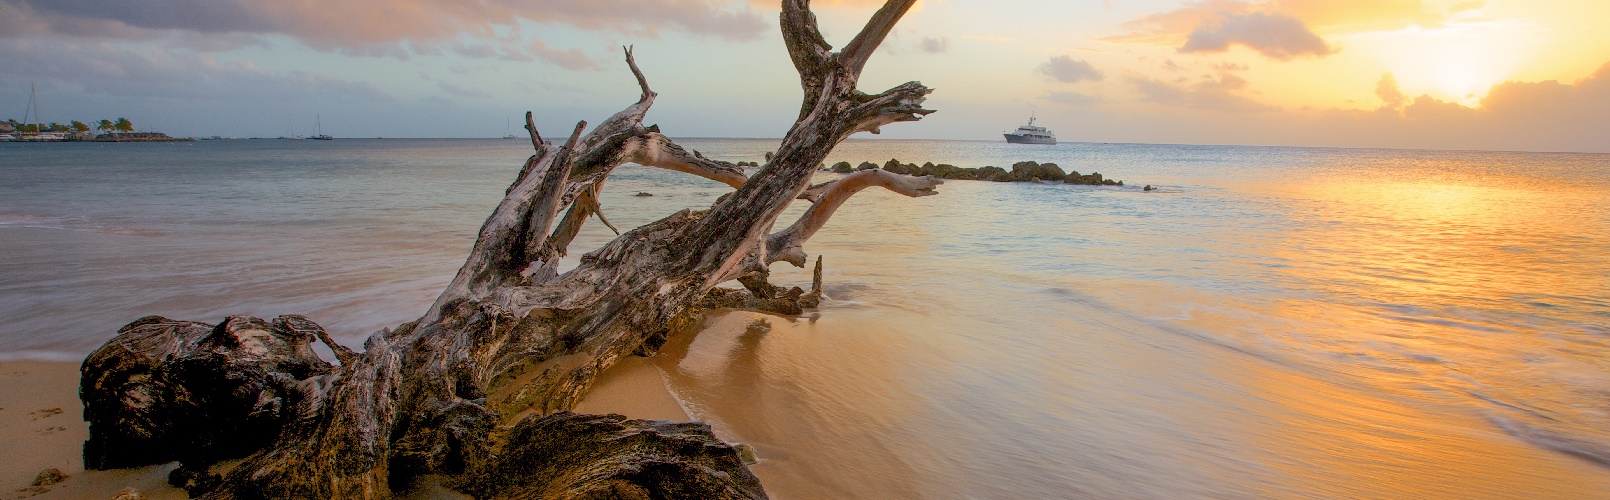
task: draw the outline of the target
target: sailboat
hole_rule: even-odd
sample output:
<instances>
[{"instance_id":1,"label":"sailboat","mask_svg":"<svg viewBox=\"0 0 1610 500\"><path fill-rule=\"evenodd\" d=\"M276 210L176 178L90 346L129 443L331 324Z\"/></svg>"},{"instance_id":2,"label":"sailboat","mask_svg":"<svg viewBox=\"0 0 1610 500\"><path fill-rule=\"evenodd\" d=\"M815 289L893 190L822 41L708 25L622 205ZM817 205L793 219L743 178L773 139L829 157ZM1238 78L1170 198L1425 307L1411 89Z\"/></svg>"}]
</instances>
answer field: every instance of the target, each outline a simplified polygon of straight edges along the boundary
<instances>
[{"instance_id":1,"label":"sailboat","mask_svg":"<svg viewBox=\"0 0 1610 500\"><path fill-rule=\"evenodd\" d=\"M322 133L322 124L320 115L316 115L316 124L314 133L315 134L307 138L313 140L333 140L333 137Z\"/></svg>"},{"instance_id":2,"label":"sailboat","mask_svg":"<svg viewBox=\"0 0 1610 500\"><path fill-rule=\"evenodd\" d=\"M509 132L510 126L510 119L506 118L505 134L502 139L516 139L517 137Z\"/></svg>"},{"instance_id":3,"label":"sailboat","mask_svg":"<svg viewBox=\"0 0 1610 500\"><path fill-rule=\"evenodd\" d=\"M22 124L28 124L30 111L35 122L31 133L18 130L17 134L8 140L35 141L61 141L67 139L64 133L47 129L38 108L38 103L35 86L30 84L30 97L28 107L25 112Z\"/></svg>"}]
</instances>

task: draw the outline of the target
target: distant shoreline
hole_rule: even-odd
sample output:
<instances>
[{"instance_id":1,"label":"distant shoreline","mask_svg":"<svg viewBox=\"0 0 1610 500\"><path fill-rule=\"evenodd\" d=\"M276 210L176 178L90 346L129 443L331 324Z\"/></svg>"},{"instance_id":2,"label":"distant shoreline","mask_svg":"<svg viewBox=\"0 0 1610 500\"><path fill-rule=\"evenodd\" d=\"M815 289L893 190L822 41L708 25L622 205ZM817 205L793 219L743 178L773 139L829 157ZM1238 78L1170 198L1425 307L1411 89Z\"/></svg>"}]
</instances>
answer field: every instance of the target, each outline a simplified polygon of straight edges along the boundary
<instances>
[{"instance_id":1,"label":"distant shoreline","mask_svg":"<svg viewBox=\"0 0 1610 500\"><path fill-rule=\"evenodd\" d=\"M73 135L67 135L60 138L50 138L42 139L35 137L27 137L8 134L6 138L0 138L0 142L41 143L71 143L94 142L188 142L197 140L193 138L175 138L163 133L153 132L132 132L134 133L111 134L104 134L88 137Z\"/></svg>"}]
</instances>

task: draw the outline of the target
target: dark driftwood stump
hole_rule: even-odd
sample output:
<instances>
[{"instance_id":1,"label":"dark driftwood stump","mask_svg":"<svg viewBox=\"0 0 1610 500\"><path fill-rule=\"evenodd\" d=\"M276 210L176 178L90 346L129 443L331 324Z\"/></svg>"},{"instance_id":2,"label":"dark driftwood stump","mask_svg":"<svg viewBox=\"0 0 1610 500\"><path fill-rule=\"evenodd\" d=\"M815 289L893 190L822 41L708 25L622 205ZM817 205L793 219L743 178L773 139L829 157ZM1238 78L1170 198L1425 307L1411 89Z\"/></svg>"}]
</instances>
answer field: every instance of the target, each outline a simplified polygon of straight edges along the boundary
<instances>
[{"instance_id":1,"label":"dark driftwood stump","mask_svg":"<svg viewBox=\"0 0 1610 500\"><path fill-rule=\"evenodd\" d=\"M909 196L932 195L940 180L868 169L824 185L810 186L811 176L834 146L854 133L919 119L930 111L919 107L930 90L914 81L874 95L855 89L865 62L915 0L889 0L842 51L834 52L821 36L806 0L784 0L781 19L783 36L805 92L799 116L774 155L751 178L735 165L690 153L641 121L656 97L627 49L625 57L642 90L640 100L583 135L581 122L561 148L545 144L527 114L527 126L535 150L483 227L461 270L422 318L371 335L360 354L330 342L321 327L298 315L264 320L237 316L213 325L148 316L130 324L84 361L81 394L91 429L84 456L88 468L112 468L181 461L171 480L197 495L215 498L381 498L425 475L439 475L444 485L480 497L553 498L762 498L766 494L731 446L718 440L704 424L643 421L568 413L602 372L623 355L652 355L672 330L697 320L704 306L741 306L795 314L820 300L820 259L814 290L782 289L767 282L767 266L780 260L804 266L804 243L852 193L876 185ZM597 196L611 170L628 162L686 172L736 187L706 211L682 211L626 233L582 258L578 268L559 274L556 267L586 219L602 215ZM796 223L773 233L778 215L796 198L814 203ZM310 347L318 339L330 344L340 365L321 360ZM717 289L716 285L736 278L748 291Z\"/></svg>"}]
</instances>

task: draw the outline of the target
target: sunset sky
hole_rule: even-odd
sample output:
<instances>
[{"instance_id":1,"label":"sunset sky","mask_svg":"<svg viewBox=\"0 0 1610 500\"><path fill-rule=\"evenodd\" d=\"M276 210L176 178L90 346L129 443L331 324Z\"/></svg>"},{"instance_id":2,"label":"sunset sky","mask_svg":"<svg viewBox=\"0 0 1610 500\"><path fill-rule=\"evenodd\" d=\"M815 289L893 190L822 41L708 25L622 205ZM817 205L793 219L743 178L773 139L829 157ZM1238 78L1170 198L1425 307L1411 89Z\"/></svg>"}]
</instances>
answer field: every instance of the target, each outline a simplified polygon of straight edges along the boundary
<instances>
[{"instance_id":1,"label":"sunset sky","mask_svg":"<svg viewBox=\"0 0 1610 500\"><path fill-rule=\"evenodd\" d=\"M1610 0L1211 0L1200 2L1152 0L922 0L868 66L861 88L875 92L912 79L936 89L926 106L939 111L921 122L885 127L884 137L995 140L1034 113L1065 142L1129 142L1610 152ZM520 113L534 110L540 126L555 136L578 120L598 121L636 99L635 83L620 58L620 45L636 45L637 59L660 98L648 118L671 135L698 137L781 137L798 109L799 87L777 31L777 3L736 0L434 0L313 2L305 0L0 0L0 118L21 119L31 83L36 83L46 122L128 117L139 127L177 135L274 136L309 133L318 114L326 132L339 137L491 137L518 131ZM844 0L813 3L829 41L842 46L881 1Z\"/></svg>"}]
</instances>

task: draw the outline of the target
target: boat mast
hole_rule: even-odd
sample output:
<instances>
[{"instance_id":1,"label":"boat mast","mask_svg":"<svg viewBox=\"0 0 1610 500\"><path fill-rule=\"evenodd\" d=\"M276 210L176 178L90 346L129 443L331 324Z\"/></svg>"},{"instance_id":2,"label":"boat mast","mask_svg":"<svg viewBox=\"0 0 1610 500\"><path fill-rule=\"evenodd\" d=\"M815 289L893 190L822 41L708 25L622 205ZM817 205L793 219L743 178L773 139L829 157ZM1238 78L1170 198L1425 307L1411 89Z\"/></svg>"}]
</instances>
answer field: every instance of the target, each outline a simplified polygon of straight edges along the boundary
<instances>
[{"instance_id":1,"label":"boat mast","mask_svg":"<svg viewBox=\"0 0 1610 500\"><path fill-rule=\"evenodd\" d=\"M30 99L23 118L22 124L26 125L31 111L33 119L36 120L35 134L41 133L43 124L38 108L38 104L36 94L36 83L30 83Z\"/></svg>"}]
</instances>

